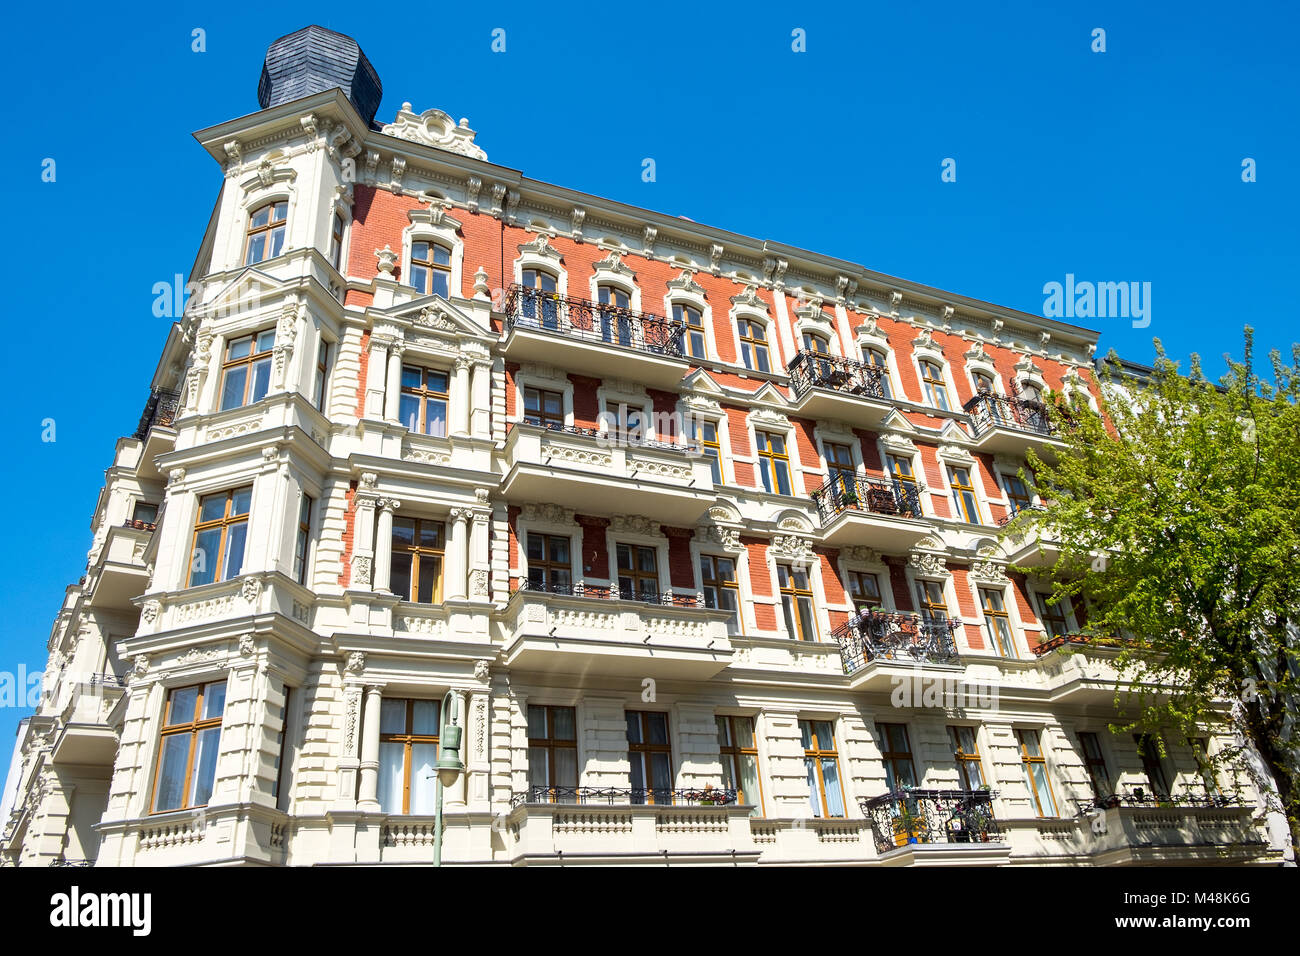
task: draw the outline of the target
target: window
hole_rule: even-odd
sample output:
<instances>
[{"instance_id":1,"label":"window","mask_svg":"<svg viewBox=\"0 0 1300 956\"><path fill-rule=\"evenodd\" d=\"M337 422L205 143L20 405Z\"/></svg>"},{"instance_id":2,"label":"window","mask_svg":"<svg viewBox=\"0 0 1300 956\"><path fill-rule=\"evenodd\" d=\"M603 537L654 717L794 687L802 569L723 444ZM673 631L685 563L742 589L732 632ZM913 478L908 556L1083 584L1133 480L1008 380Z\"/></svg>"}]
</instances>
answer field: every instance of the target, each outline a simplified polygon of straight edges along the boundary
<instances>
[{"instance_id":1,"label":"window","mask_svg":"<svg viewBox=\"0 0 1300 956\"><path fill-rule=\"evenodd\" d=\"M829 354L829 340L824 336L810 332L804 332L802 335L802 343L805 350L824 355Z\"/></svg>"},{"instance_id":2,"label":"window","mask_svg":"<svg viewBox=\"0 0 1300 956\"><path fill-rule=\"evenodd\" d=\"M213 791L226 691L225 680L170 690L168 695L161 734L154 802L154 813L208 805Z\"/></svg>"},{"instance_id":3,"label":"window","mask_svg":"<svg viewBox=\"0 0 1300 956\"><path fill-rule=\"evenodd\" d=\"M435 770L439 740L440 702L435 700L405 699L381 699L378 798L382 811L391 814L433 814L435 810Z\"/></svg>"},{"instance_id":4,"label":"window","mask_svg":"<svg viewBox=\"0 0 1300 956\"><path fill-rule=\"evenodd\" d=\"M390 590L401 599L424 604L441 602L441 581L444 547L444 526L442 522L423 519L394 518L393 524Z\"/></svg>"},{"instance_id":5,"label":"window","mask_svg":"<svg viewBox=\"0 0 1300 956\"><path fill-rule=\"evenodd\" d=\"M1015 734L1020 746L1026 784L1039 817L1058 817L1057 807L1050 784L1045 758L1040 747L1040 732L1036 730L1016 730Z\"/></svg>"},{"instance_id":6,"label":"window","mask_svg":"<svg viewBox=\"0 0 1300 956\"><path fill-rule=\"evenodd\" d=\"M529 589L550 591L556 593L567 593L571 591L572 581L571 574L570 543L567 537L529 532L527 539L528 577Z\"/></svg>"},{"instance_id":7,"label":"window","mask_svg":"<svg viewBox=\"0 0 1300 956\"><path fill-rule=\"evenodd\" d=\"M565 422L562 393L529 387L524 389L524 421L550 429L563 429Z\"/></svg>"},{"instance_id":8,"label":"window","mask_svg":"<svg viewBox=\"0 0 1300 956\"><path fill-rule=\"evenodd\" d=\"M758 466L760 471L763 487L767 492L785 495L791 495L789 463L784 437L778 434L762 431L755 431L759 457Z\"/></svg>"},{"instance_id":9,"label":"window","mask_svg":"<svg viewBox=\"0 0 1300 956\"><path fill-rule=\"evenodd\" d=\"M399 417L401 421L410 431L445 438L446 432L448 401L448 375L445 371L402 365Z\"/></svg>"},{"instance_id":10,"label":"window","mask_svg":"<svg viewBox=\"0 0 1300 956\"><path fill-rule=\"evenodd\" d=\"M966 726L948 726L948 733L958 771L961 788L970 791L978 790L985 784L977 744L975 728Z\"/></svg>"},{"instance_id":11,"label":"window","mask_svg":"<svg viewBox=\"0 0 1300 956\"><path fill-rule=\"evenodd\" d=\"M691 418L691 438L699 443L703 453L709 460L713 482L716 486L723 484L718 423Z\"/></svg>"},{"instance_id":12,"label":"window","mask_svg":"<svg viewBox=\"0 0 1300 956\"><path fill-rule=\"evenodd\" d=\"M642 408L619 402L607 400L605 404L605 424L609 434L621 442L636 443L648 438L644 430L644 413Z\"/></svg>"},{"instance_id":13,"label":"window","mask_svg":"<svg viewBox=\"0 0 1300 956\"><path fill-rule=\"evenodd\" d=\"M1032 501L1030 494L1024 482L1017 476L1003 474L1003 481L1009 504L1011 514L1015 515L1021 511L1031 507Z\"/></svg>"},{"instance_id":14,"label":"window","mask_svg":"<svg viewBox=\"0 0 1300 956\"><path fill-rule=\"evenodd\" d=\"M824 447L828 472L828 476L840 491L855 491L856 468L850 446L842 444L827 442Z\"/></svg>"},{"instance_id":15,"label":"window","mask_svg":"<svg viewBox=\"0 0 1300 956\"><path fill-rule=\"evenodd\" d=\"M994 395L996 391L994 380L990 375L984 372L976 371L973 376L976 393L982 395Z\"/></svg>"},{"instance_id":16,"label":"window","mask_svg":"<svg viewBox=\"0 0 1300 956\"><path fill-rule=\"evenodd\" d=\"M559 325L559 303L556 295L558 283L557 277L549 272L537 269L523 269L522 274L522 283L525 288L535 291L522 297L521 314L523 318L540 321L541 327L555 330Z\"/></svg>"},{"instance_id":17,"label":"window","mask_svg":"<svg viewBox=\"0 0 1300 956\"><path fill-rule=\"evenodd\" d=\"M1005 606L1003 593L996 589L980 588L979 592L981 600L985 631L990 647L996 650L1003 657L1014 658L1018 657L1015 646L1008 613Z\"/></svg>"},{"instance_id":18,"label":"window","mask_svg":"<svg viewBox=\"0 0 1300 956\"><path fill-rule=\"evenodd\" d=\"M849 591L853 606L858 612L881 608L882 600L877 576L872 573L856 571L851 571L848 575Z\"/></svg>"},{"instance_id":19,"label":"window","mask_svg":"<svg viewBox=\"0 0 1300 956\"><path fill-rule=\"evenodd\" d=\"M294 567L293 571L295 580L301 584L305 584L308 565L308 546L310 537L313 503L313 499L304 494L301 498L295 542Z\"/></svg>"},{"instance_id":20,"label":"window","mask_svg":"<svg viewBox=\"0 0 1300 956\"><path fill-rule=\"evenodd\" d=\"M549 802L574 802L576 795L567 791L577 788L576 710L572 707L529 705L527 709L528 743L528 763L530 799L536 800L544 794Z\"/></svg>"},{"instance_id":21,"label":"window","mask_svg":"<svg viewBox=\"0 0 1300 956\"><path fill-rule=\"evenodd\" d=\"M742 360L747 368L765 373L771 371L765 328L763 324L747 318L739 318L737 322L741 349Z\"/></svg>"},{"instance_id":22,"label":"window","mask_svg":"<svg viewBox=\"0 0 1300 956\"><path fill-rule=\"evenodd\" d=\"M816 720L800 720L799 724L812 812L815 817L822 818L845 817L844 796L839 774L838 758L832 722Z\"/></svg>"},{"instance_id":23,"label":"window","mask_svg":"<svg viewBox=\"0 0 1300 956\"><path fill-rule=\"evenodd\" d=\"M344 217L341 211L336 211L332 221L330 251L330 260L335 269L341 271L341 267L345 222Z\"/></svg>"},{"instance_id":24,"label":"window","mask_svg":"<svg viewBox=\"0 0 1300 956\"><path fill-rule=\"evenodd\" d=\"M1049 638L1065 637L1069 631L1066 615L1066 608L1068 604L1068 597L1063 597L1055 603L1050 603L1050 596L1038 592L1037 596L1042 613L1042 621Z\"/></svg>"},{"instance_id":25,"label":"window","mask_svg":"<svg viewBox=\"0 0 1300 956\"><path fill-rule=\"evenodd\" d=\"M642 712L630 711L625 713L630 766L630 779L633 803L671 804L673 779L671 747L669 742L667 714L660 712Z\"/></svg>"},{"instance_id":26,"label":"window","mask_svg":"<svg viewBox=\"0 0 1300 956\"><path fill-rule=\"evenodd\" d=\"M892 455L886 455L886 464L890 474L896 486L896 490L904 501L919 501L919 492L918 487L910 459Z\"/></svg>"},{"instance_id":27,"label":"window","mask_svg":"<svg viewBox=\"0 0 1300 956\"><path fill-rule=\"evenodd\" d=\"M1079 732L1078 737L1082 752L1084 764L1090 780L1094 797L1099 801L1112 793L1109 774L1097 734L1092 732Z\"/></svg>"},{"instance_id":28,"label":"window","mask_svg":"<svg viewBox=\"0 0 1300 956\"><path fill-rule=\"evenodd\" d=\"M446 247L427 241L413 241L411 245L411 263L410 278L412 287L422 294L436 294L445 298L449 296L451 252Z\"/></svg>"},{"instance_id":29,"label":"window","mask_svg":"<svg viewBox=\"0 0 1300 956\"><path fill-rule=\"evenodd\" d=\"M287 216L287 201L282 200L264 205L255 211L250 218L246 235L246 251L244 265L256 264L281 254L285 236L285 224Z\"/></svg>"},{"instance_id":30,"label":"window","mask_svg":"<svg viewBox=\"0 0 1300 956\"><path fill-rule=\"evenodd\" d=\"M981 523L969 469L960 467L951 467L950 472L950 487L956 511L957 519L970 524L977 524Z\"/></svg>"},{"instance_id":31,"label":"window","mask_svg":"<svg viewBox=\"0 0 1300 956\"><path fill-rule=\"evenodd\" d=\"M886 785L889 792L896 792L906 787L917 787L917 781L907 728L902 724L876 723L876 730L886 774Z\"/></svg>"},{"instance_id":32,"label":"window","mask_svg":"<svg viewBox=\"0 0 1300 956\"><path fill-rule=\"evenodd\" d=\"M674 321L684 329L685 340L688 356L702 359L706 358L706 341L701 311L688 305L673 304L672 308Z\"/></svg>"},{"instance_id":33,"label":"window","mask_svg":"<svg viewBox=\"0 0 1300 956\"><path fill-rule=\"evenodd\" d=\"M761 788L758 771L758 757L753 718L746 716L727 716L717 715L715 718L722 770L722 788L736 790L738 803L742 805L752 805L751 816L761 816L763 812Z\"/></svg>"},{"instance_id":34,"label":"window","mask_svg":"<svg viewBox=\"0 0 1300 956\"><path fill-rule=\"evenodd\" d=\"M1032 383L1026 382L1021 385L1019 398L1025 401L1037 403L1042 403L1042 393L1038 386Z\"/></svg>"},{"instance_id":35,"label":"window","mask_svg":"<svg viewBox=\"0 0 1300 956\"><path fill-rule=\"evenodd\" d=\"M892 398L888 360L886 354L880 350L868 348L864 350L864 359L866 364L880 370L878 379L885 398Z\"/></svg>"},{"instance_id":36,"label":"window","mask_svg":"<svg viewBox=\"0 0 1300 956\"><path fill-rule=\"evenodd\" d=\"M600 285L597 290L598 296L601 336L603 341L629 347L634 344L634 323L629 311L630 307L630 296L624 289L608 285Z\"/></svg>"},{"instance_id":37,"label":"window","mask_svg":"<svg viewBox=\"0 0 1300 956\"><path fill-rule=\"evenodd\" d=\"M1209 738L1200 737L1187 739L1197 765L1197 771L1206 789L1206 797L1213 797L1222 794L1212 760L1209 755Z\"/></svg>"},{"instance_id":38,"label":"window","mask_svg":"<svg viewBox=\"0 0 1300 956\"><path fill-rule=\"evenodd\" d=\"M950 407L946 384L944 380L941 366L935 362L927 361L920 361L923 390L928 403L935 407L947 411Z\"/></svg>"},{"instance_id":39,"label":"window","mask_svg":"<svg viewBox=\"0 0 1300 956\"><path fill-rule=\"evenodd\" d=\"M948 616L943 583L936 581L916 581L916 591L918 598L918 605L925 622L941 622L946 621Z\"/></svg>"},{"instance_id":40,"label":"window","mask_svg":"<svg viewBox=\"0 0 1300 956\"><path fill-rule=\"evenodd\" d=\"M660 599L659 577L657 567L657 552L654 547L625 544L617 544L618 577L620 597L624 600L634 600L658 603Z\"/></svg>"},{"instance_id":41,"label":"window","mask_svg":"<svg viewBox=\"0 0 1300 956\"><path fill-rule=\"evenodd\" d=\"M272 366L272 352L275 340L275 331L271 329L233 339L227 345L223 363L220 410L240 407L260 401L267 394Z\"/></svg>"},{"instance_id":42,"label":"window","mask_svg":"<svg viewBox=\"0 0 1300 956\"><path fill-rule=\"evenodd\" d=\"M150 525L156 524L158 513L158 505L153 503L138 500L133 504L132 522L139 522Z\"/></svg>"},{"instance_id":43,"label":"window","mask_svg":"<svg viewBox=\"0 0 1300 956\"><path fill-rule=\"evenodd\" d=\"M1163 761L1159 752L1159 741L1151 734L1134 734L1133 738L1142 762L1143 772L1154 795L1168 799L1170 789Z\"/></svg>"},{"instance_id":44,"label":"window","mask_svg":"<svg viewBox=\"0 0 1300 956\"><path fill-rule=\"evenodd\" d=\"M808 572L804 569L778 564L777 568L783 614L788 635L792 638L800 640L815 641L819 639L815 620L813 598Z\"/></svg>"},{"instance_id":45,"label":"window","mask_svg":"<svg viewBox=\"0 0 1300 956\"><path fill-rule=\"evenodd\" d=\"M292 687L284 686L284 701L279 707L281 727L277 735L276 757L274 766L275 774L272 790L272 795L278 809L286 810L288 802L284 786L288 775L290 752L288 730L289 718L294 691Z\"/></svg>"},{"instance_id":46,"label":"window","mask_svg":"<svg viewBox=\"0 0 1300 956\"><path fill-rule=\"evenodd\" d=\"M231 579L241 573L247 531L252 485L230 491L206 495L199 499L199 513L194 532L187 588Z\"/></svg>"},{"instance_id":47,"label":"window","mask_svg":"<svg viewBox=\"0 0 1300 956\"><path fill-rule=\"evenodd\" d=\"M322 340L318 350L313 396L313 405L319 411L324 412L324 404L331 353L330 343Z\"/></svg>"},{"instance_id":48,"label":"window","mask_svg":"<svg viewBox=\"0 0 1300 956\"><path fill-rule=\"evenodd\" d=\"M706 607L724 609L731 612L731 622L734 631L740 631L738 591L734 560L728 557L701 554L700 563L702 587Z\"/></svg>"}]
</instances>

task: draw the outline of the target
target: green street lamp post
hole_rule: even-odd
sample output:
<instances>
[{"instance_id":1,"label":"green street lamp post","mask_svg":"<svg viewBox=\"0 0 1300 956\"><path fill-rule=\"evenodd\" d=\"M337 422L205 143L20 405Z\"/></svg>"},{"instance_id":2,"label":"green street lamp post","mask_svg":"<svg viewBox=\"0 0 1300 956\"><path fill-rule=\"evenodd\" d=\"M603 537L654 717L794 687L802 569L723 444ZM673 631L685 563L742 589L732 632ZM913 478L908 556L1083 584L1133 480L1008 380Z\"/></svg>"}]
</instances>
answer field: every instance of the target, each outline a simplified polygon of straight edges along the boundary
<instances>
[{"instance_id":1,"label":"green street lamp post","mask_svg":"<svg viewBox=\"0 0 1300 956\"><path fill-rule=\"evenodd\" d=\"M440 866L443 836L443 808L444 788L452 786L464 771L464 763L460 754L463 731L463 696L461 691L453 689L447 692L443 701L439 732L439 758L435 768L437 777L436 790L436 809L434 843L434 866Z\"/></svg>"}]
</instances>

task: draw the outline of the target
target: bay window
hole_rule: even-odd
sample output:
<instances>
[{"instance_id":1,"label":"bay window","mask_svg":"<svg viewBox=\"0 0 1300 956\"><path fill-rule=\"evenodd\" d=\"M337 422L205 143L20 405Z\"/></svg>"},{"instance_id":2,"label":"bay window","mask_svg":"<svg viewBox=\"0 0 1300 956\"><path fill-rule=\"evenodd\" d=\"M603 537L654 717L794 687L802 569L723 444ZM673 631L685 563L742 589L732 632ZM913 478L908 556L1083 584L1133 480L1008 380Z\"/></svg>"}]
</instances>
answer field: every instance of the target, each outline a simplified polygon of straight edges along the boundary
<instances>
[{"instance_id":1,"label":"bay window","mask_svg":"<svg viewBox=\"0 0 1300 956\"><path fill-rule=\"evenodd\" d=\"M268 393L272 366L275 330L270 329L232 339L227 343L222 368L220 411L240 407L260 401Z\"/></svg>"},{"instance_id":2,"label":"bay window","mask_svg":"<svg viewBox=\"0 0 1300 956\"><path fill-rule=\"evenodd\" d=\"M204 806L209 803L213 792L227 684L223 680L173 689L168 694L161 733L156 774L153 813Z\"/></svg>"},{"instance_id":3,"label":"bay window","mask_svg":"<svg viewBox=\"0 0 1300 956\"><path fill-rule=\"evenodd\" d=\"M199 512L192 541L187 588L232 579L241 573L247 534L252 485L233 490L206 495L199 498Z\"/></svg>"}]
</instances>

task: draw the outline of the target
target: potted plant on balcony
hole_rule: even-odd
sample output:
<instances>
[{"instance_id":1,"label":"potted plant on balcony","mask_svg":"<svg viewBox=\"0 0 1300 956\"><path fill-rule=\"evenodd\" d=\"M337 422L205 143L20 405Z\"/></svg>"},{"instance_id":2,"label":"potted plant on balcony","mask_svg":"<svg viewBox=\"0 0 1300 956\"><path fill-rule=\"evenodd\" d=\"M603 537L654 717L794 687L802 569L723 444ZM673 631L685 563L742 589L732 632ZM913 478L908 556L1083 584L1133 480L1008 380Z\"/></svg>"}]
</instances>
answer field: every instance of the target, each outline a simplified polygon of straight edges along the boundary
<instances>
[{"instance_id":1,"label":"potted plant on balcony","mask_svg":"<svg viewBox=\"0 0 1300 956\"><path fill-rule=\"evenodd\" d=\"M905 795L899 804L899 813L894 819L894 828L895 846L920 843L920 835L925 823L923 816L915 811L915 799L909 795Z\"/></svg>"}]
</instances>

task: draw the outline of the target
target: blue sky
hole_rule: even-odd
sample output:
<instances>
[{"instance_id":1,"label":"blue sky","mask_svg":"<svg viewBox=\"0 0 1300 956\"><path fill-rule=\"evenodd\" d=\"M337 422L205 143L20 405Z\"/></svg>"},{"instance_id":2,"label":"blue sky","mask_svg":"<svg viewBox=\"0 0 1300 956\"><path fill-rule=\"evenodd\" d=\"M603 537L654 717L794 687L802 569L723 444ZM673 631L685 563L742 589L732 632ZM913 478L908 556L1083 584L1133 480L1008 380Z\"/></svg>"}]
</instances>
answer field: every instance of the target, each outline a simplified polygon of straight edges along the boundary
<instances>
[{"instance_id":1,"label":"blue sky","mask_svg":"<svg viewBox=\"0 0 1300 956\"><path fill-rule=\"evenodd\" d=\"M264 48L276 37L312 22L355 35L385 83L379 118L388 122L404 100L469 118L490 158L544 180L759 237L791 243L955 292L1040 314L1045 283L1066 279L1151 282L1151 325L1135 330L1128 319L1096 319L1103 348L1148 363L1156 335L1176 357L1200 351L1215 374L1249 321L1263 350L1296 341L1292 284L1297 273L1297 15L1293 4L1167 4L1164 11L1133 3L969 3L853 4L848 13L798 4L594 5L407 5L380 13L348 3L263 4L254 21L238 6L205 5L198 11L133 8L129 23L112 6L21 4L10 11L9 91L2 106L9 147L0 154L12 228L7 234L9 347L2 356L12 399L3 425L13 480L0 572L7 619L0 633L0 671L37 670L64 587L83 573L92 510L117 438L134 430L167 328L152 312L154 283L188 272L220 184L220 170L191 138L192 131L253 111ZM22 710L0 708L0 751L6 752ZM492 29L506 30L506 53L491 52ZM1242 183L1242 160L1257 162L1257 182ZM191 51L192 29L206 30L206 52ZM957 182L940 181L945 158L956 160ZM1095 28L1106 30L1106 53L1091 52ZM641 181L644 158L656 160L656 182ZM56 160L56 182L40 180L45 158ZM55 442L42 442L43 420L55 419ZM796 28L806 32L806 53L791 50Z\"/></svg>"}]
</instances>

